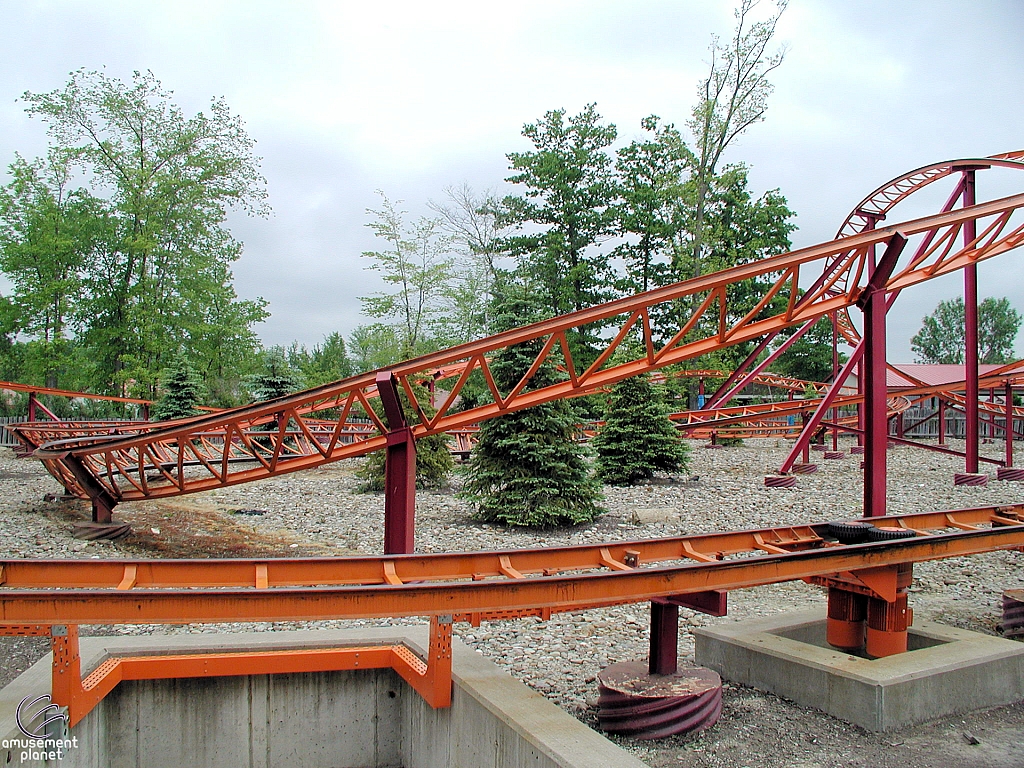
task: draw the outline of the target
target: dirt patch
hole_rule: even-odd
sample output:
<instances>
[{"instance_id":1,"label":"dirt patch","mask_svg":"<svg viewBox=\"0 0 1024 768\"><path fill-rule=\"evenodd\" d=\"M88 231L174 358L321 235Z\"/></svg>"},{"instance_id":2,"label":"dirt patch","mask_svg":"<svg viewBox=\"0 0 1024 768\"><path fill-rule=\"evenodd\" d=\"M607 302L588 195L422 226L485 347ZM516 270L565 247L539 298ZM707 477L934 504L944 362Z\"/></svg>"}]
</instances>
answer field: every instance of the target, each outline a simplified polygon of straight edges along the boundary
<instances>
[{"instance_id":1,"label":"dirt patch","mask_svg":"<svg viewBox=\"0 0 1024 768\"><path fill-rule=\"evenodd\" d=\"M304 538L288 530L271 531L255 528L252 521L263 515L265 511L254 508L223 508L200 498L189 497L141 502L118 506L114 519L131 525L132 532L118 541L119 547L144 557L175 558L219 558L298 557L355 554L352 550L327 545ZM70 524L77 520L89 519L87 503L74 500L40 508L38 511L49 518Z\"/></svg>"}]
</instances>

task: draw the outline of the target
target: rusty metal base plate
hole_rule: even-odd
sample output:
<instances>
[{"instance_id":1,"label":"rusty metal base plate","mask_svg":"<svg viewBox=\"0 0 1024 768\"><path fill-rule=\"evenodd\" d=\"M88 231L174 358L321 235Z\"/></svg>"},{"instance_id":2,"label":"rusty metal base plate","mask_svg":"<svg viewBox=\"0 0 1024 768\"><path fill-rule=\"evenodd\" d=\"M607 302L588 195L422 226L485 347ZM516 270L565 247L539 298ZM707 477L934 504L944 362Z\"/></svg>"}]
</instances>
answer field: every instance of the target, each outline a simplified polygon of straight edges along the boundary
<instances>
[{"instance_id":1,"label":"rusty metal base plate","mask_svg":"<svg viewBox=\"0 0 1024 768\"><path fill-rule=\"evenodd\" d=\"M131 526L126 523L100 523L89 521L74 522L73 533L74 538L88 540L114 540L122 538L131 532Z\"/></svg>"},{"instance_id":2,"label":"rusty metal base plate","mask_svg":"<svg viewBox=\"0 0 1024 768\"><path fill-rule=\"evenodd\" d=\"M681 668L672 675L649 674L647 661L616 663L598 674L598 718L601 728L607 732L628 735L641 740L647 740L700 731L712 726L720 718L722 706L722 685L720 676L714 671L701 667Z\"/></svg>"}]
</instances>

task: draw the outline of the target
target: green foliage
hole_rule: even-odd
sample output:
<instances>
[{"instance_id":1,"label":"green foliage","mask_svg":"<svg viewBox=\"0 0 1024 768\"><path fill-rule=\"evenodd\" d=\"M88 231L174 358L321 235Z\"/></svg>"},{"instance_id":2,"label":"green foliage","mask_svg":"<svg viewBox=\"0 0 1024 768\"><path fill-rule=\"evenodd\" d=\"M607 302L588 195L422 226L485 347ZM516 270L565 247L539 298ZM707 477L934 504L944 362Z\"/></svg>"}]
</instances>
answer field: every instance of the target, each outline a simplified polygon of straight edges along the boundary
<instances>
[{"instance_id":1,"label":"green foliage","mask_svg":"<svg viewBox=\"0 0 1024 768\"><path fill-rule=\"evenodd\" d=\"M743 438L737 437L721 436L717 436L715 443L724 447L738 447L744 445L744 441Z\"/></svg>"},{"instance_id":2,"label":"green foliage","mask_svg":"<svg viewBox=\"0 0 1024 768\"><path fill-rule=\"evenodd\" d=\"M185 357L181 355L171 366L163 371L161 378L161 395L153 410L153 418L160 421L184 418L201 414L197 406L203 402L205 391L201 380Z\"/></svg>"},{"instance_id":3,"label":"green foliage","mask_svg":"<svg viewBox=\"0 0 1024 768\"><path fill-rule=\"evenodd\" d=\"M498 216L500 201L492 191L476 192L466 184L444 189L447 200L444 204L430 201L429 206L438 216L438 221L443 231L448 235L457 255L449 283L445 292L448 308L436 321L434 331L439 346L450 346L483 337L489 334L495 286L500 274L495 261L503 256L501 243L506 231Z\"/></svg>"},{"instance_id":4,"label":"green foliage","mask_svg":"<svg viewBox=\"0 0 1024 768\"><path fill-rule=\"evenodd\" d=\"M402 359L402 346L395 327L381 323L358 325L350 334L349 341L352 363L355 372L365 372L384 368Z\"/></svg>"},{"instance_id":5,"label":"green foliage","mask_svg":"<svg viewBox=\"0 0 1024 768\"><path fill-rule=\"evenodd\" d=\"M933 313L923 319L922 328L911 338L911 348L918 362L936 364L962 364L964 360L964 341L965 307L963 297L958 297L952 300L940 301ZM1011 305L1008 299L988 297L979 303L978 310L979 362L994 364L1008 363L1014 360L1014 343L1024 318Z\"/></svg>"},{"instance_id":6,"label":"green foliage","mask_svg":"<svg viewBox=\"0 0 1024 768\"><path fill-rule=\"evenodd\" d=\"M94 390L151 396L155 391L159 373L182 347L207 382L247 363L260 345L250 327L267 316L264 300L238 301L231 284L230 265L242 251L224 224L232 208L258 214L266 211L264 182L241 120L218 98L205 111L187 118L152 73L136 73L128 84L99 72L77 70L62 90L23 94L29 114L44 121L52 144L46 160L27 162L19 158L11 167L13 180L0 197L2 263L0 267L15 283L18 330L49 344L72 329L93 360ZM76 171L83 186L74 187Z\"/></svg>"},{"instance_id":7,"label":"green foliage","mask_svg":"<svg viewBox=\"0 0 1024 768\"><path fill-rule=\"evenodd\" d=\"M723 153L747 129L764 118L767 107L767 100L773 89L768 77L783 61L785 53L784 47L773 53L767 51L779 19L786 7L786 0L776 0L777 13L764 21L751 23L750 15L760 0L741 0L734 13L737 22L732 38L723 45L717 35L712 37L709 73L698 85L698 100L688 124L694 136L694 214L692 224L692 246L694 277L702 274L707 204Z\"/></svg>"},{"instance_id":8,"label":"green foliage","mask_svg":"<svg viewBox=\"0 0 1024 768\"><path fill-rule=\"evenodd\" d=\"M673 125L661 126L659 117L651 116L642 121L642 128L650 134L650 138L632 143L618 150L615 167L619 175L620 199L615 208L618 234L631 237L613 250L612 255L624 260L625 276L620 285L625 293L642 292L673 281L669 269L685 225L684 192L693 157Z\"/></svg>"},{"instance_id":9,"label":"green foliage","mask_svg":"<svg viewBox=\"0 0 1024 768\"><path fill-rule=\"evenodd\" d=\"M454 466L446 435L442 433L429 436L416 441L416 484L418 488L436 488L445 486ZM357 472L357 476L363 481L359 487L359 492L383 492L385 488L386 450L380 450L368 456L365 465ZM426 388L415 384L413 390L417 400L428 418L436 414L436 410L431 403L430 395ZM407 422L412 422L414 412L406 392L402 387L399 391L399 397ZM382 415L383 409L378 398L371 403L377 415Z\"/></svg>"},{"instance_id":10,"label":"green foliage","mask_svg":"<svg viewBox=\"0 0 1024 768\"><path fill-rule=\"evenodd\" d=\"M353 374L353 365L347 354L347 349L344 339L340 333L334 332L324 338L322 343L314 346L312 352L295 342L286 354L290 365L299 370L307 387L314 387L347 378Z\"/></svg>"},{"instance_id":11,"label":"green foliage","mask_svg":"<svg viewBox=\"0 0 1024 768\"><path fill-rule=\"evenodd\" d=\"M303 381L301 373L291 366L287 359L284 349L280 347L272 347L264 352L262 356L262 369L250 377L246 383L252 402L262 402L293 393L303 388Z\"/></svg>"},{"instance_id":12,"label":"green foliage","mask_svg":"<svg viewBox=\"0 0 1024 768\"><path fill-rule=\"evenodd\" d=\"M451 238L442 231L438 220L422 217L413 225L407 225L404 220L405 211L397 209L383 192L379 192L383 201L380 210L367 209L376 219L367 225L387 244L386 250L363 252L363 256L373 260L372 269L379 271L385 283L395 288L394 292L380 292L361 299L365 313L372 317L392 321L400 347L400 359L411 357L423 351L432 322L443 312L443 300L447 291L453 262L449 255L452 244Z\"/></svg>"},{"instance_id":13,"label":"green foliage","mask_svg":"<svg viewBox=\"0 0 1024 768\"><path fill-rule=\"evenodd\" d=\"M521 232L505 239L504 246L508 253L517 258L520 271L537 282L548 314L558 315L588 307L611 298L609 257L593 246L613 233L617 192L611 158L606 150L617 136L615 125L603 124L594 104L590 104L578 115L567 118L565 110L549 110L540 122L524 125L523 135L533 143L534 151L509 153L508 158L515 173L506 180L523 188L522 195L505 197L502 221Z\"/></svg>"},{"instance_id":14,"label":"green foliage","mask_svg":"<svg viewBox=\"0 0 1024 768\"><path fill-rule=\"evenodd\" d=\"M598 505L601 490L589 475L582 446L573 440L577 420L570 405L564 401L556 401L488 420L480 425L479 441L472 452L461 496L476 504L476 519L509 525L542 528L591 522L603 511ZM496 385L503 394L513 389L533 363L542 346L542 340L512 346L496 354L491 365ZM539 317L537 296L510 291L510 295L500 298L495 312L495 324L500 329L512 328ZM525 390L547 386L558 380L557 370L549 362L538 369Z\"/></svg>"},{"instance_id":15,"label":"green foliage","mask_svg":"<svg viewBox=\"0 0 1024 768\"><path fill-rule=\"evenodd\" d=\"M604 425L593 442L597 452L596 471L598 478L611 485L630 485L652 478L656 471L673 472L685 471L689 461L689 447L679 436L673 424L667 417L668 412L661 394L649 381L645 375L621 381L613 388Z\"/></svg>"},{"instance_id":16,"label":"green foliage","mask_svg":"<svg viewBox=\"0 0 1024 768\"><path fill-rule=\"evenodd\" d=\"M787 349L772 365L772 369L778 373L798 379L815 382L826 382L831 380L833 375L832 337L833 331L830 319L826 317L821 319ZM840 366L846 361L846 355L840 353L839 358Z\"/></svg>"}]
</instances>

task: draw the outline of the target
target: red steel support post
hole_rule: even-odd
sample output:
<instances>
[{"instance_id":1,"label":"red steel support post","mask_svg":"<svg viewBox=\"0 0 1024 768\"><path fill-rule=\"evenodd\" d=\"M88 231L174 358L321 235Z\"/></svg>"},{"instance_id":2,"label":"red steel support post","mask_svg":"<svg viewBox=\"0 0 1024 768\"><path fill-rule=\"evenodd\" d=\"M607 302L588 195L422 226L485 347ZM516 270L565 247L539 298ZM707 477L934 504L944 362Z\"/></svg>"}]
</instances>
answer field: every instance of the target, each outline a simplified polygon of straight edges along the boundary
<instances>
[{"instance_id":1,"label":"red steel support post","mask_svg":"<svg viewBox=\"0 0 1024 768\"><path fill-rule=\"evenodd\" d=\"M841 388L843 386L843 382L838 381L839 370L838 341L837 312L833 311L831 315L832 327L832 373L834 386ZM833 452L838 452L838 427L832 427L832 448ZM832 412L832 418L833 422L837 421L838 413L833 407Z\"/></svg>"},{"instance_id":2,"label":"red steel support post","mask_svg":"<svg viewBox=\"0 0 1024 768\"><path fill-rule=\"evenodd\" d=\"M863 510L866 517L884 516L886 512L887 391L886 384L886 297L884 287L907 241L898 231L890 239L884 253L857 302L864 313L864 354L862 363L865 374L865 426L866 432Z\"/></svg>"},{"instance_id":3,"label":"red steel support post","mask_svg":"<svg viewBox=\"0 0 1024 768\"><path fill-rule=\"evenodd\" d=\"M376 382L388 429L385 468L385 511L384 554L411 554L414 550L416 471L416 447L411 428L406 423L398 393L395 378L389 370L377 373Z\"/></svg>"},{"instance_id":4,"label":"red steel support post","mask_svg":"<svg viewBox=\"0 0 1024 768\"><path fill-rule=\"evenodd\" d=\"M975 475L979 470L978 452L979 442L978 402L979 398L978 383L978 323L977 264L970 264L964 268L965 342L965 366L966 400L965 404L966 420L966 459L965 472ZM975 170L970 168L964 171L963 206L968 207L975 205ZM976 223L973 219L963 223L964 243L968 247L976 238Z\"/></svg>"},{"instance_id":5,"label":"red steel support post","mask_svg":"<svg viewBox=\"0 0 1024 768\"><path fill-rule=\"evenodd\" d=\"M651 600L649 668L649 674L671 675L677 671L678 619L678 605L663 599Z\"/></svg>"},{"instance_id":6,"label":"red steel support post","mask_svg":"<svg viewBox=\"0 0 1024 768\"><path fill-rule=\"evenodd\" d=\"M945 439L946 415L945 411L946 407L945 402L940 396L938 399L938 446L945 446Z\"/></svg>"},{"instance_id":7,"label":"red steel support post","mask_svg":"<svg viewBox=\"0 0 1024 768\"><path fill-rule=\"evenodd\" d=\"M29 422L35 422L37 419L37 397L35 392L30 392L28 398L28 413L27 418Z\"/></svg>"},{"instance_id":8,"label":"red steel support post","mask_svg":"<svg viewBox=\"0 0 1024 768\"><path fill-rule=\"evenodd\" d=\"M1010 469L1013 465L1013 438L1014 434L1013 423L1013 403L1012 382L1008 377L1005 385L1004 396L1006 430L1005 431L1005 467Z\"/></svg>"}]
</instances>

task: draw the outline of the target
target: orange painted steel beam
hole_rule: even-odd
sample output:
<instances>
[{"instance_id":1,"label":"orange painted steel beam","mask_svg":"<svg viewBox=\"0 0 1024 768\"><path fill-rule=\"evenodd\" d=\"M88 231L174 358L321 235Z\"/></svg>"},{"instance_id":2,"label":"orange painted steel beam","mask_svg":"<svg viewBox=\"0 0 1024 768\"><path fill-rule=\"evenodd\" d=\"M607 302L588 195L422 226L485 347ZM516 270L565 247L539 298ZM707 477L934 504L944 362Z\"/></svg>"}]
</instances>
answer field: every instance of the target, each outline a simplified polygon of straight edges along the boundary
<instances>
[{"instance_id":1,"label":"orange painted steel beam","mask_svg":"<svg viewBox=\"0 0 1024 768\"><path fill-rule=\"evenodd\" d=\"M6 381L0 381L0 390L56 396L71 398L82 398L132 404L153 405L156 401L136 398L103 395L29 385Z\"/></svg>"},{"instance_id":2,"label":"orange painted steel beam","mask_svg":"<svg viewBox=\"0 0 1024 768\"><path fill-rule=\"evenodd\" d=\"M412 429L416 438L474 424L499 415L600 387L740 342L853 305L860 296L870 248L891 238L896 228L882 228L759 261L517 329L396 365L391 370L412 401ZM376 422L377 433L349 443L341 440L345 421L355 408L380 423L367 404L375 394L375 371L312 390L154 430L145 435L104 440L97 438L40 449L39 457L55 463L70 453L116 501L172 496L251 481L381 449L386 445L385 426ZM905 288L1009 251L1023 244L1024 226L1011 223L1012 214L1024 205L1024 194L902 223L898 230L910 237L935 232L932 245L916 260L895 271L885 290ZM572 328L610 320L619 322L618 340L631 328L645 335L647 354L637 360L605 367L576 365L565 335ZM565 366L566 380L531 391L525 378L510 392L500 392L494 384L486 356L509 346L534 340L544 342L538 360L549 359ZM788 297L786 309L769 317L752 312L737 320L729 316L731 287L750 279L761 279L778 297ZM427 418L412 391L411 382L438 368L461 365L461 375L435 416ZM700 306L669 343L655 345L648 332L651 308L691 296ZM462 386L474 370L481 370L496 401L460 413L450 410ZM313 454L289 453L287 434L268 430L258 442L249 433L254 426L290 422L309 435ZM833 263L834 277L808 298L798 292L801 272L827 261ZM341 412L335 432L318 438L306 424L311 413L333 408ZM197 462L202 469L190 477L164 470L168 457ZM981 219L978 238L965 246L956 237L966 222ZM221 449L196 446L203 434L221 433ZM252 460L248 467L232 462L233 452L247 452ZM844 276L849 286L842 294L829 294ZM601 360L617 347L613 339L601 354Z\"/></svg>"},{"instance_id":3,"label":"orange painted steel beam","mask_svg":"<svg viewBox=\"0 0 1024 768\"><path fill-rule=\"evenodd\" d=\"M361 669L393 669L417 691L432 708L450 707L452 691L451 617L435 617L431 619L429 648L426 661L404 645L380 645L269 651L249 651L108 658L86 675L82 676L78 631L76 625L59 625L47 629L52 638L53 654L51 691L54 703L68 708L69 726L74 727L107 695L122 681L346 671Z\"/></svg>"},{"instance_id":4,"label":"orange painted steel beam","mask_svg":"<svg viewBox=\"0 0 1024 768\"><path fill-rule=\"evenodd\" d=\"M654 597L747 587L873 567L1024 547L1024 505L873 518L867 522L918 531L914 539L873 544L839 545L824 539L824 524L576 547L437 555L409 555L384 558L335 558L251 561L4 561L0 597L0 622L9 624L172 623L305 620L434 615L506 614L510 612L565 611L649 600ZM623 566L627 560L638 563L638 567Z\"/></svg>"}]
</instances>

